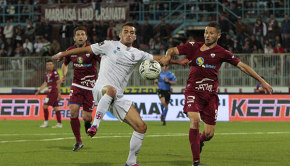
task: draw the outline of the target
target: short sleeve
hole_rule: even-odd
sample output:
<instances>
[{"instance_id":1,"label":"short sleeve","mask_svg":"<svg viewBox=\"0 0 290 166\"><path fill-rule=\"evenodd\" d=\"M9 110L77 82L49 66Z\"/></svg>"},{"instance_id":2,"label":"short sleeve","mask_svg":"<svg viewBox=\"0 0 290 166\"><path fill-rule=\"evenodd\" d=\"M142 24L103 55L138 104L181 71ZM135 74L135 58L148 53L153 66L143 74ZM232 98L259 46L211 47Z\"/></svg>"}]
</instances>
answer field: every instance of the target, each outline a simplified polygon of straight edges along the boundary
<instances>
[{"instance_id":1,"label":"short sleeve","mask_svg":"<svg viewBox=\"0 0 290 166\"><path fill-rule=\"evenodd\" d=\"M223 61L227 62L235 66L240 62L240 59L235 56L230 52L226 50L225 51L225 55Z\"/></svg>"},{"instance_id":2,"label":"short sleeve","mask_svg":"<svg viewBox=\"0 0 290 166\"><path fill-rule=\"evenodd\" d=\"M142 61L148 59L152 60L153 59L153 55L143 51L141 51L142 59L141 58Z\"/></svg>"},{"instance_id":3,"label":"short sleeve","mask_svg":"<svg viewBox=\"0 0 290 166\"><path fill-rule=\"evenodd\" d=\"M101 42L93 44L90 46L93 52L96 56L100 54L105 54L105 53L109 47L108 47L110 43L109 41L104 41L102 42Z\"/></svg>"},{"instance_id":4,"label":"short sleeve","mask_svg":"<svg viewBox=\"0 0 290 166\"><path fill-rule=\"evenodd\" d=\"M188 42L184 44L183 45L177 46L177 48L179 52L180 55L186 55L187 60L188 59L191 59L192 54L197 47L196 48L197 43L193 42Z\"/></svg>"},{"instance_id":5,"label":"short sleeve","mask_svg":"<svg viewBox=\"0 0 290 166\"><path fill-rule=\"evenodd\" d=\"M170 81L176 81L176 78L174 74L172 72L171 74Z\"/></svg>"},{"instance_id":6,"label":"short sleeve","mask_svg":"<svg viewBox=\"0 0 290 166\"><path fill-rule=\"evenodd\" d=\"M66 56L63 63L66 65L68 65L70 62L71 61L70 56Z\"/></svg>"},{"instance_id":7,"label":"short sleeve","mask_svg":"<svg viewBox=\"0 0 290 166\"><path fill-rule=\"evenodd\" d=\"M55 69L54 74L54 76L56 81L59 80L59 75L57 71Z\"/></svg>"}]
</instances>

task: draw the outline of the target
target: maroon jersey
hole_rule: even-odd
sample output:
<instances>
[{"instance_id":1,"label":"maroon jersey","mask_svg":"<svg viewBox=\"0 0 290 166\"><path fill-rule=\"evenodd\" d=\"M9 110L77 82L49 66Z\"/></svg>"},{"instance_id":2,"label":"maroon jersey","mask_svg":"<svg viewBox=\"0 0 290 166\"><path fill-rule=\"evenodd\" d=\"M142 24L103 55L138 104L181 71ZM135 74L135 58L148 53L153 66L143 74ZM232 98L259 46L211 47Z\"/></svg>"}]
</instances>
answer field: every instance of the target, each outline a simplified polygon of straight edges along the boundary
<instances>
[{"instance_id":1,"label":"maroon jersey","mask_svg":"<svg viewBox=\"0 0 290 166\"><path fill-rule=\"evenodd\" d=\"M53 71L47 73L46 76L45 81L47 82L48 90L48 96L56 94L58 94L57 83L58 79L59 81L59 75L58 73L54 68Z\"/></svg>"},{"instance_id":2,"label":"maroon jersey","mask_svg":"<svg viewBox=\"0 0 290 166\"><path fill-rule=\"evenodd\" d=\"M200 91L205 92L216 93L218 85L218 73L222 63L226 62L230 63L235 66L241 61L237 58L230 52L218 45L208 50L204 51L199 50L204 43L202 42L190 42L183 45L177 47L180 55L186 55L187 59L192 61L190 64L190 71L189 76L187 82L186 91Z\"/></svg>"},{"instance_id":3,"label":"maroon jersey","mask_svg":"<svg viewBox=\"0 0 290 166\"><path fill-rule=\"evenodd\" d=\"M64 63L66 65L68 65L72 60L73 64L74 74L72 86L75 86L84 89L91 90L94 86L95 82L97 78L97 69L96 64L97 60L99 63L101 58L99 55L97 56L94 54L85 54L81 55L72 55L65 58ZM76 48L77 48L77 46L75 45L70 47L66 50L70 50ZM89 44L86 44L86 46L89 46Z\"/></svg>"}]
</instances>

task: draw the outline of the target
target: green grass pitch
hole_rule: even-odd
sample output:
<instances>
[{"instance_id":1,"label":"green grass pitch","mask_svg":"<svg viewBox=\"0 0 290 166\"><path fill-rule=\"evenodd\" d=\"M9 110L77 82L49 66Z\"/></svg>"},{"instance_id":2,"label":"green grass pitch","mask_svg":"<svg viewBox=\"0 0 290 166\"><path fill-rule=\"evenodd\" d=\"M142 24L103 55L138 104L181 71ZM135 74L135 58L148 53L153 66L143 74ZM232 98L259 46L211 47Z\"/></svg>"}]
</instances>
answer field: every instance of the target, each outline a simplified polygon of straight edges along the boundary
<instances>
[{"instance_id":1,"label":"green grass pitch","mask_svg":"<svg viewBox=\"0 0 290 166\"><path fill-rule=\"evenodd\" d=\"M130 138L133 131L127 124L114 121L103 121L97 134L93 139L85 135L83 121L81 121L81 132L84 145L84 148L77 152L72 151L75 140L70 127L69 121L63 121L64 127L60 129L46 128L42 129L38 127L43 121L0 120L0 165L27 166L34 165L41 166L45 165L80 166L123 166L127 158ZM214 138L205 144L201 157L202 166L290 166L290 122L217 122ZM189 122L172 122L168 121L167 126L162 126L160 122L146 122L148 129L140 152L138 157L138 161L141 166L191 166L192 162L192 158L188 138ZM50 121L50 126L55 125L56 121Z\"/></svg>"}]
</instances>

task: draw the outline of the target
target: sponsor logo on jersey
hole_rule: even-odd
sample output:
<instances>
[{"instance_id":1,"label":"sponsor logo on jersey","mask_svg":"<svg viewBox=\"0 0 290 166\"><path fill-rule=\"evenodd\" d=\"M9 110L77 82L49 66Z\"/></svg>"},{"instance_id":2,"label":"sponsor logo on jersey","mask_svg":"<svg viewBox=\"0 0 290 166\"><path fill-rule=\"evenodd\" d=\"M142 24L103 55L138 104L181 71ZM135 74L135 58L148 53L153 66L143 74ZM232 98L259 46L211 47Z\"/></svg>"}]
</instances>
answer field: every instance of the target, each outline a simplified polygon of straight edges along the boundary
<instances>
[{"instance_id":1,"label":"sponsor logo on jersey","mask_svg":"<svg viewBox=\"0 0 290 166\"><path fill-rule=\"evenodd\" d=\"M204 58L200 57L199 56L196 60L196 63L200 66L205 67L204 64Z\"/></svg>"},{"instance_id":2,"label":"sponsor logo on jersey","mask_svg":"<svg viewBox=\"0 0 290 166\"><path fill-rule=\"evenodd\" d=\"M200 57L199 56L196 60L196 63L200 66L204 68L211 68L215 69L216 67L217 66L206 64L205 65L205 61L204 58Z\"/></svg>"},{"instance_id":3,"label":"sponsor logo on jersey","mask_svg":"<svg viewBox=\"0 0 290 166\"><path fill-rule=\"evenodd\" d=\"M117 54L117 50L114 50L113 53L116 54Z\"/></svg>"},{"instance_id":4,"label":"sponsor logo on jersey","mask_svg":"<svg viewBox=\"0 0 290 166\"><path fill-rule=\"evenodd\" d=\"M83 63L83 58L82 57L78 57L77 60L78 63L81 64Z\"/></svg>"},{"instance_id":5,"label":"sponsor logo on jersey","mask_svg":"<svg viewBox=\"0 0 290 166\"><path fill-rule=\"evenodd\" d=\"M212 53L210 54L213 59L215 57L215 53Z\"/></svg>"},{"instance_id":6,"label":"sponsor logo on jersey","mask_svg":"<svg viewBox=\"0 0 290 166\"><path fill-rule=\"evenodd\" d=\"M117 51L120 51L120 49L121 48L117 47Z\"/></svg>"}]
</instances>

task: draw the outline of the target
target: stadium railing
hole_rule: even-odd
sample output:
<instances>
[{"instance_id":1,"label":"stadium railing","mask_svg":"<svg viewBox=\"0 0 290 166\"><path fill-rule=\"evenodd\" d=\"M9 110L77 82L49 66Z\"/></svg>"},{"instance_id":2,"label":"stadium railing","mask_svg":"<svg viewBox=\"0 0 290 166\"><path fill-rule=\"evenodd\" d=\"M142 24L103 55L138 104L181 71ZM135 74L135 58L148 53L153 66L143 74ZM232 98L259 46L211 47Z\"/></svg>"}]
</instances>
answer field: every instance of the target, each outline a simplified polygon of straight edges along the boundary
<instances>
[{"instance_id":1,"label":"stadium railing","mask_svg":"<svg viewBox=\"0 0 290 166\"><path fill-rule=\"evenodd\" d=\"M44 81L46 69L45 68L45 59L50 57L2 57L0 59L0 87L39 87ZM290 86L290 53L286 54L234 54L237 56L245 63L251 66L257 73L265 78L272 86L281 87ZM226 86L231 87L238 86L242 87L255 86L257 82L252 78L243 73L237 68L229 64L225 63L220 68L219 78L220 86ZM170 70L174 73L177 78L177 86L184 86L188 77L189 67L185 67L177 65L171 65ZM153 81L144 81L139 75L138 68L135 68L131 78L129 81L128 86L134 87L145 86L153 86ZM66 81L64 85L68 87L72 84L73 72L72 65L70 65ZM60 73L61 63L54 62Z\"/></svg>"}]
</instances>

